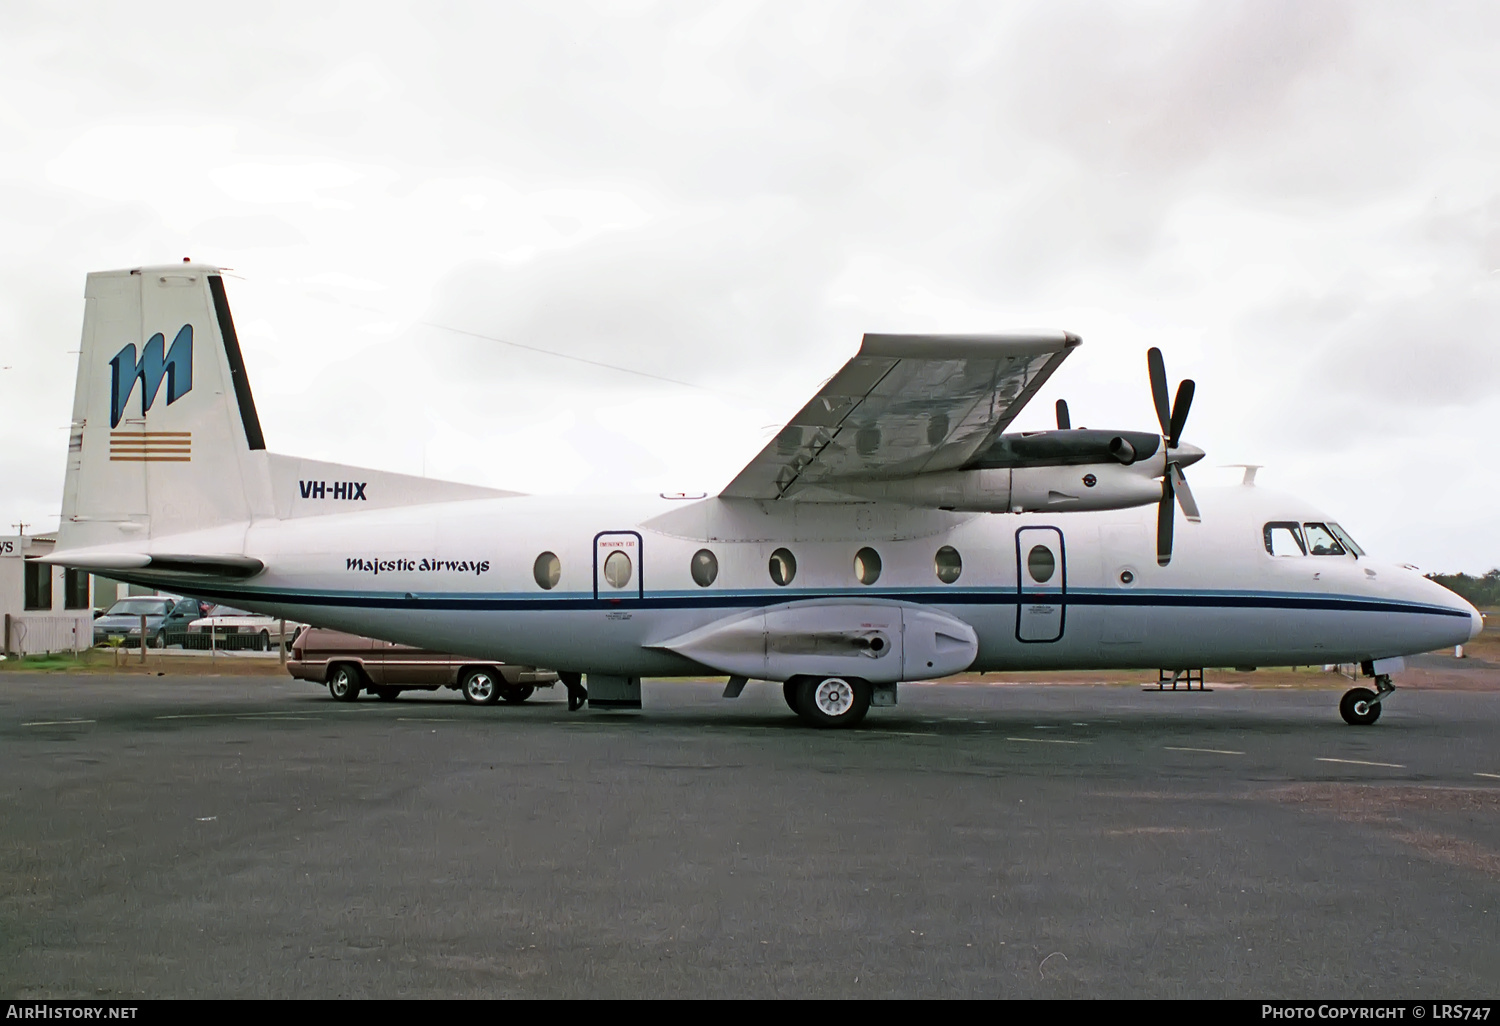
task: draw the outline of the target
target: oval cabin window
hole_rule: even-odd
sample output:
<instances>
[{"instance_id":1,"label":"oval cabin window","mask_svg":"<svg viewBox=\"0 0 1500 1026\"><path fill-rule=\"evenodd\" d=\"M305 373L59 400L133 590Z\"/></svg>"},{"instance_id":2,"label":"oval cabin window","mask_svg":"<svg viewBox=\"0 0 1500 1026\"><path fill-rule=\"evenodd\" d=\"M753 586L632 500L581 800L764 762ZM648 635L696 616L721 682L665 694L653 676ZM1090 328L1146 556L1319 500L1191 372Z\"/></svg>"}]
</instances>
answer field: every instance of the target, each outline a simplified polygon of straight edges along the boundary
<instances>
[{"instance_id":1,"label":"oval cabin window","mask_svg":"<svg viewBox=\"0 0 1500 1026\"><path fill-rule=\"evenodd\" d=\"M707 587L713 584L716 579L718 571L718 565L716 557L713 552L707 549L701 549L694 554L690 562L690 572L695 583L701 587Z\"/></svg>"},{"instance_id":2,"label":"oval cabin window","mask_svg":"<svg viewBox=\"0 0 1500 1026\"><path fill-rule=\"evenodd\" d=\"M1045 583L1051 579L1056 569L1056 559L1050 549L1041 545L1036 545L1029 552L1027 558L1027 565L1028 571L1033 580L1038 583Z\"/></svg>"},{"instance_id":3,"label":"oval cabin window","mask_svg":"<svg viewBox=\"0 0 1500 1026\"><path fill-rule=\"evenodd\" d=\"M605 581L613 588L623 588L630 582L632 574L632 564L630 558L625 552L617 550L610 553L604 562L603 573Z\"/></svg>"},{"instance_id":4,"label":"oval cabin window","mask_svg":"<svg viewBox=\"0 0 1500 1026\"><path fill-rule=\"evenodd\" d=\"M556 586L560 579L560 561L557 555L548 551L540 554L537 558L534 565L534 578L539 587L545 590L550 590Z\"/></svg>"},{"instance_id":5,"label":"oval cabin window","mask_svg":"<svg viewBox=\"0 0 1500 1026\"><path fill-rule=\"evenodd\" d=\"M954 583L962 573L962 561L959 553L953 546L944 546L936 552L934 563L936 576L944 584Z\"/></svg>"},{"instance_id":6,"label":"oval cabin window","mask_svg":"<svg viewBox=\"0 0 1500 1026\"><path fill-rule=\"evenodd\" d=\"M779 586L784 586L789 584L796 575L796 562L794 556L788 549L779 548L773 552L768 566L772 581Z\"/></svg>"},{"instance_id":7,"label":"oval cabin window","mask_svg":"<svg viewBox=\"0 0 1500 1026\"><path fill-rule=\"evenodd\" d=\"M865 547L859 550L855 557L854 564L855 576L862 585L873 585L878 579L881 573L882 565L879 554L873 548Z\"/></svg>"}]
</instances>

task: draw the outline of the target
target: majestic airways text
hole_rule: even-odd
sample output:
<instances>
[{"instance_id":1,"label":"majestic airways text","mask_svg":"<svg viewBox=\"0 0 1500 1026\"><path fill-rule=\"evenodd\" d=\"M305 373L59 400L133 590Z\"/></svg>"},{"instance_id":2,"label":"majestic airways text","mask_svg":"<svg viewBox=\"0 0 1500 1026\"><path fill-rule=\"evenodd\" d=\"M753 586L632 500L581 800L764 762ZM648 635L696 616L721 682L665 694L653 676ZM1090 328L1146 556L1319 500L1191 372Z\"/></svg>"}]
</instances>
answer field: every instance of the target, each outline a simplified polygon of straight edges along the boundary
<instances>
[{"instance_id":1,"label":"majestic airways text","mask_svg":"<svg viewBox=\"0 0 1500 1026\"><path fill-rule=\"evenodd\" d=\"M346 559L346 570L375 574L386 573L405 573L452 572L481 574L490 571L490 562L486 560L446 560L423 558L419 560L406 558L386 559L369 559L353 557Z\"/></svg>"}]
</instances>

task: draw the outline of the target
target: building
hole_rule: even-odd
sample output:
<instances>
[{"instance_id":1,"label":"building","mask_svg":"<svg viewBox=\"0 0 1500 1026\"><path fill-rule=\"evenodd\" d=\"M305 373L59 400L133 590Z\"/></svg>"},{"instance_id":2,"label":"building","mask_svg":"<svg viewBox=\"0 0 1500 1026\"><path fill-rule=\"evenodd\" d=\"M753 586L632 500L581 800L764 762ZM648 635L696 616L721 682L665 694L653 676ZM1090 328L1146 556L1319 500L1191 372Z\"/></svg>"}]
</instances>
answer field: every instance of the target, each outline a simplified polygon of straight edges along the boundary
<instances>
[{"instance_id":1,"label":"building","mask_svg":"<svg viewBox=\"0 0 1500 1026\"><path fill-rule=\"evenodd\" d=\"M89 649L93 640L93 603L91 574L28 561L25 556L50 553L55 543L55 535L0 535L0 613L3 617L3 634L0 638L0 651L7 655L29 655Z\"/></svg>"}]
</instances>

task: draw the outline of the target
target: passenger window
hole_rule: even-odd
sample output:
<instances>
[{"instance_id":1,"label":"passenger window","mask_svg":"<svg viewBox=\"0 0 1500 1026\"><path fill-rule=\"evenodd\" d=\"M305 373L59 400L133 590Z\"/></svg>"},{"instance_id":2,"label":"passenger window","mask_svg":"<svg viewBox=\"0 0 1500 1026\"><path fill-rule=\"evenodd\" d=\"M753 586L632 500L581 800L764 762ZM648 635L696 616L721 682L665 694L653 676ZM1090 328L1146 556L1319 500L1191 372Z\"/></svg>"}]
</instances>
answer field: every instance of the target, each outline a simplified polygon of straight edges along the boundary
<instances>
[{"instance_id":1,"label":"passenger window","mask_svg":"<svg viewBox=\"0 0 1500 1026\"><path fill-rule=\"evenodd\" d=\"M1303 538L1299 524L1292 522L1272 522L1264 525L1263 535L1266 551L1273 556L1302 556L1307 554L1307 548Z\"/></svg>"},{"instance_id":2,"label":"passenger window","mask_svg":"<svg viewBox=\"0 0 1500 1026\"><path fill-rule=\"evenodd\" d=\"M630 582L633 567L630 558L625 552L617 550L610 553L604 562L603 573L606 582L613 588L623 588Z\"/></svg>"},{"instance_id":3,"label":"passenger window","mask_svg":"<svg viewBox=\"0 0 1500 1026\"><path fill-rule=\"evenodd\" d=\"M857 552L854 562L855 576L862 585L873 585L878 579L881 573L882 565L879 554L872 548L864 547Z\"/></svg>"},{"instance_id":4,"label":"passenger window","mask_svg":"<svg viewBox=\"0 0 1500 1026\"><path fill-rule=\"evenodd\" d=\"M718 571L718 565L717 560L713 552L707 549L701 549L694 554L690 562L690 572L695 583L702 587L707 587L713 584L716 579Z\"/></svg>"},{"instance_id":5,"label":"passenger window","mask_svg":"<svg viewBox=\"0 0 1500 1026\"><path fill-rule=\"evenodd\" d=\"M1326 525L1329 530L1343 545L1345 549L1356 557L1362 556L1366 553L1338 523L1330 522Z\"/></svg>"},{"instance_id":6,"label":"passenger window","mask_svg":"<svg viewBox=\"0 0 1500 1026\"><path fill-rule=\"evenodd\" d=\"M779 586L784 586L789 584L796 575L796 562L794 556L788 549L779 548L773 552L768 566L772 581Z\"/></svg>"},{"instance_id":7,"label":"passenger window","mask_svg":"<svg viewBox=\"0 0 1500 1026\"><path fill-rule=\"evenodd\" d=\"M1305 539L1311 554L1316 556L1327 555L1346 555L1344 548L1324 524L1316 523L1304 523Z\"/></svg>"},{"instance_id":8,"label":"passenger window","mask_svg":"<svg viewBox=\"0 0 1500 1026\"><path fill-rule=\"evenodd\" d=\"M1050 580L1056 570L1056 560L1054 555L1046 546L1036 545L1028 552L1027 563L1028 572L1034 581L1038 583L1045 583Z\"/></svg>"},{"instance_id":9,"label":"passenger window","mask_svg":"<svg viewBox=\"0 0 1500 1026\"><path fill-rule=\"evenodd\" d=\"M944 584L954 583L962 573L962 560L957 550L951 546L944 546L936 552L934 563L936 576Z\"/></svg>"},{"instance_id":10,"label":"passenger window","mask_svg":"<svg viewBox=\"0 0 1500 1026\"><path fill-rule=\"evenodd\" d=\"M537 558L534 565L534 578L539 587L545 590L550 590L556 586L560 579L560 562L558 556L548 550L540 554Z\"/></svg>"}]
</instances>

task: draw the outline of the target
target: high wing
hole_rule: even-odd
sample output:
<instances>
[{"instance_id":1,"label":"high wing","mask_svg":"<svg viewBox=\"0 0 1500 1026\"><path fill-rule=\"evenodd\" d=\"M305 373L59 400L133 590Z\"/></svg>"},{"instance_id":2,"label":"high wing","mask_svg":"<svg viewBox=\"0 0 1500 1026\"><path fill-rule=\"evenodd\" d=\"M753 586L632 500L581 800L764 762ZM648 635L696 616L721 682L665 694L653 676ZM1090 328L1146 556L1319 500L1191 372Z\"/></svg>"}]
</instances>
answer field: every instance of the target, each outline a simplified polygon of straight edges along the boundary
<instances>
[{"instance_id":1,"label":"high wing","mask_svg":"<svg viewBox=\"0 0 1500 1026\"><path fill-rule=\"evenodd\" d=\"M1075 334L1059 332L1021 335L865 335L860 350L726 487L723 497L766 499L790 498L833 479L880 480L962 468L1000 434L1081 340Z\"/></svg>"}]
</instances>

